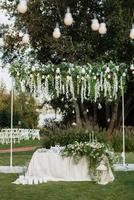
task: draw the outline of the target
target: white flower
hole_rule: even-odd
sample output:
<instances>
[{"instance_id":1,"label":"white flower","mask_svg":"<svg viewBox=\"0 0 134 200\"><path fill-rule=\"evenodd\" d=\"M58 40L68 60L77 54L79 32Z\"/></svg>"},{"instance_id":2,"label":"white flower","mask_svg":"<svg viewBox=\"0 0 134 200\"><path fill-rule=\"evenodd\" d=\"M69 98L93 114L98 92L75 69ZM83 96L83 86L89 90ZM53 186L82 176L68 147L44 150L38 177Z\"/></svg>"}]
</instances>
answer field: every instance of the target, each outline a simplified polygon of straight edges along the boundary
<instances>
[{"instance_id":1,"label":"white flower","mask_svg":"<svg viewBox=\"0 0 134 200\"><path fill-rule=\"evenodd\" d=\"M108 73L110 72L110 68L108 67L107 67L105 72Z\"/></svg>"},{"instance_id":2,"label":"white flower","mask_svg":"<svg viewBox=\"0 0 134 200\"><path fill-rule=\"evenodd\" d=\"M81 73L84 74L85 74L85 70L86 69L82 68Z\"/></svg>"},{"instance_id":3,"label":"white flower","mask_svg":"<svg viewBox=\"0 0 134 200\"><path fill-rule=\"evenodd\" d=\"M130 69L133 70L134 70L134 65L132 64L131 63Z\"/></svg>"}]
</instances>

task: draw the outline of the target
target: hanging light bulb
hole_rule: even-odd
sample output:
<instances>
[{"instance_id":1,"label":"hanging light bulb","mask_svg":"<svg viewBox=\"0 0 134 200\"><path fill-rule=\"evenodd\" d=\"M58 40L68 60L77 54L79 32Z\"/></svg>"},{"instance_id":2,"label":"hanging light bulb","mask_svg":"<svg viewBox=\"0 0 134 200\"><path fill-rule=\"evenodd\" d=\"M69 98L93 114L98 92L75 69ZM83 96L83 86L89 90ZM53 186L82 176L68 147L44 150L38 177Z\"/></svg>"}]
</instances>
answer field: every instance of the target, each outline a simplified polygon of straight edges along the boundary
<instances>
[{"instance_id":1,"label":"hanging light bulb","mask_svg":"<svg viewBox=\"0 0 134 200\"><path fill-rule=\"evenodd\" d=\"M56 40L57 39L61 37L60 27L59 29L59 24L57 23L55 28L53 32L53 36Z\"/></svg>"},{"instance_id":2,"label":"hanging light bulb","mask_svg":"<svg viewBox=\"0 0 134 200\"><path fill-rule=\"evenodd\" d=\"M134 25L133 23L132 28L130 31L130 38L133 39L134 39Z\"/></svg>"},{"instance_id":3,"label":"hanging light bulb","mask_svg":"<svg viewBox=\"0 0 134 200\"><path fill-rule=\"evenodd\" d=\"M70 8L68 6L67 11L64 18L64 24L67 26L71 26L73 22L73 18L71 13L70 12Z\"/></svg>"},{"instance_id":4,"label":"hanging light bulb","mask_svg":"<svg viewBox=\"0 0 134 200\"><path fill-rule=\"evenodd\" d=\"M20 0L20 1L17 7L18 12L23 14L27 12L28 7L27 6L27 0Z\"/></svg>"},{"instance_id":5,"label":"hanging light bulb","mask_svg":"<svg viewBox=\"0 0 134 200\"><path fill-rule=\"evenodd\" d=\"M104 34L106 34L107 30L106 25L103 21L103 23L100 23L99 32L99 33L103 35Z\"/></svg>"},{"instance_id":6,"label":"hanging light bulb","mask_svg":"<svg viewBox=\"0 0 134 200\"><path fill-rule=\"evenodd\" d=\"M28 33L24 34L24 35L22 39L22 43L25 44L29 44L30 40L30 37Z\"/></svg>"},{"instance_id":7,"label":"hanging light bulb","mask_svg":"<svg viewBox=\"0 0 134 200\"><path fill-rule=\"evenodd\" d=\"M98 31L99 29L99 25L100 27L98 19L94 18L92 21L91 28L93 31Z\"/></svg>"}]
</instances>

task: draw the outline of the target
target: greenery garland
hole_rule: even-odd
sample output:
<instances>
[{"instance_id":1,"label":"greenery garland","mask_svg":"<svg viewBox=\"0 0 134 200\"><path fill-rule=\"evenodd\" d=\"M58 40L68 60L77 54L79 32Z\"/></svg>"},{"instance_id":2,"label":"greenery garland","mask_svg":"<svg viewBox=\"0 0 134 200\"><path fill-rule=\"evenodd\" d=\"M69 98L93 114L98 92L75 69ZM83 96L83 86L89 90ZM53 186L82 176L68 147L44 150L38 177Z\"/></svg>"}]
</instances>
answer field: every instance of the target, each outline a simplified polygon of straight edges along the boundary
<instances>
[{"instance_id":1,"label":"greenery garland","mask_svg":"<svg viewBox=\"0 0 134 200\"><path fill-rule=\"evenodd\" d=\"M54 65L50 63L46 65L41 65L37 64L31 68L23 65L21 67L17 62L13 64L10 70L12 76L14 76L16 81L17 88L25 87L25 90L29 90L29 92L34 94L35 98L36 97L42 96L42 99L50 99L54 97L59 97L61 94L66 96L66 98L70 99L75 99L80 98L82 103L85 100L89 100L95 102L100 102L104 99L108 101L116 101L121 95L121 79L124 87L128 78L128 69L125 64L118 65L110 61L108 64L100 63L91 64L87 63L87 65L82 65L67 63L64 62L59 65Z\"/></svg>"}]
</instances>

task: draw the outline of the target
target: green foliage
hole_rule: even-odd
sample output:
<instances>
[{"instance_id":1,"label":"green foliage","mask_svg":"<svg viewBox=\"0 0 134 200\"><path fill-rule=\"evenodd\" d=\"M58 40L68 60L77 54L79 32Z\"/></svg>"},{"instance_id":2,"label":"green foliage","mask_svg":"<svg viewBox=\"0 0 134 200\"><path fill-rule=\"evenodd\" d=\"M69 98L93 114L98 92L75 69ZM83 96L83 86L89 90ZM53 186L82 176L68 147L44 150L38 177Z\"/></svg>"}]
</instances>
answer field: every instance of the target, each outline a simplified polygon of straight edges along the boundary
<instances>
[{"instance_id":1,"label":"green foliage","mask_svg":"<svg viewBox=\"0 0 134 200\"><path fill-rule=\"evenodd\" d=\"M130 130L126 128L125 133L125 148L126 152L130 152L133 151L134 153L134 141L133 143L134 139L134 129ZM113 148L120 152L122 151L122 142L123 144L122 137L122 130L118 131L120 130L116 131L116 129L112 135L111 142L113 146Z\"/></svg>"},{"instance_id":2,"label":"green foliage","mask_svg":"<svg viewBox=\"0 0 134 200\"><path fill-rule=\"evenodd\" d=\"M17 30L15 36L12 34L8 34L7 40L7 44L5 53L7 59L14 56L21 57L20 53L22 48L20 42L22 38L19 35L19 30L23 28L28 28L29 33L31 37L32 54L42 63L46 63L47 61L51 60L56 63L63 59L69 62L73 62L78 61L82 63L99 60L107 61L111 60L121 62L130 63L133 57L134 47L134 43L130 40L129 36L129 32L133 22L132 21L133 9L134 5L133 1L117 0L118 1L112 0L81 0L79 1L65 0L62 3L61 0L42 1L40 0L30 0L28 4L28 12L24 15L16 13L16 9L18 1L9 1L5 0L1 2L3 7L8 10L11 15L16 17L15 29ZM97 33L92 31L90 25L95 13L100 22L106 21L107 26L108 30L106 35L102 36ZM66 27L63 22L64 17L66 10L68 6L71 8L71 12L73 16L74 20L74 24L70 27ZM55 29L56 22L59 22L62 34L62 37L58 40L53 39L52 34L54 27Z\"/></svg>"},{"instance_id":3,"label":"green foliage","mask_svg":"<svg viewBox=\"0 0 134 200\"><path fill-rule=\"evenodd\" d=\"M65 146L69 144L76 142L74 141L82 142L86 142L90 141L91 137L91 134L94 134L99 142L103 142L112 146L116 153L117 152L122 152L122 131L114 131L110 139L105 129L100 129L97 127L88 127L84 128L75 127L71 127L67 129L61 128L56 128L56 127L53 129L44 129L41 131L42 135L42 143L43 147L48 148L55 145L56 144L60 144L61 146ZM126 133L126 144L125 144L127 153L128 152L134 152L134 142L133 144L134 136L134 130L131 131L127 130ZM43 135L44 132L44 137Z\"/></svg>"},{"instance_id":4,"label":"green foliage","mask_svg":"<svg viewBox=\"0 0 134 200\"><path fill-rule=\"evenodd\" d=\"M24 93L20 93L20 94L16 96L14 106L14 111L16 114L17 112L19 116L18 123L20 120L20 127L23 128L36 128L38 124L38 117L39 113L36 111L37 107L37 105L33 97L31 97L31 96Z\"/></svg>"},{"instance_id":5,"label":"green foliage","mask_svg":"<svg viewBox=\"0 0 134 200\"><path fill-rule=\"evenodd\" d=\"M0 127L7 127L10 123L10 106L11 108L10 103L11 99L10 94L8 94L5 88L6 87L1 86L0 89Z\"/></svg>"},{"instance_id":6,"label":"green foliage","mask_svg":"<svg viewBox=\"0 0 134 200\"><path fill-rule=\"evenodd\" d=\"M39 115L36 110L37 108L37 106L35 100L30 96L26 94L22 93L18 94L15 94L14 97L14 106L13 121L13 125L14 127L29 128L36 128L38 124L38 115ZM8 93L7 93L6 89L1 87L0 90L0 126L1 128L10 127L11 123L10 125L11 106L11 95Z\"/></svg>"}]
</instances>

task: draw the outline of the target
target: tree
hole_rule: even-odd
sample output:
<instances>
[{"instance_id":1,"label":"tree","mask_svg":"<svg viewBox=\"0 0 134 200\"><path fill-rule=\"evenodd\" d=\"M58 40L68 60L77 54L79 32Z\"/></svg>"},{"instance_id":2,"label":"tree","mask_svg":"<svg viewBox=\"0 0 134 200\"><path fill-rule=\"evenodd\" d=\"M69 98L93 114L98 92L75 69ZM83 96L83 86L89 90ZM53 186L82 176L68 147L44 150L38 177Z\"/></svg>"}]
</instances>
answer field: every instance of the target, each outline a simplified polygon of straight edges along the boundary
<instances>
[{"instance_id":1,"label":"tree","mask_svg":"<svg viewBox=\"0 0 134 200\"><path fill-rule=\"evenodd\" d=\"M10 105L9 101L10 103L10 96L7 92L4 85L2 84L0 88L0 98L1 96L0 101L0 127L7 127L10 121L10 111L9 109Z\"/></svg>"},{"instance_id":2,"label":"tree","mask_svg":"<svg viewBox=\"0 0 134 200\"><path fill-rule=\"evenodd\" d=\"M30 96L26 94L22 93L15 95L14 102L14 106L13 121L13 125L14 127L29 128L36 128L38 124L38 112L36 111L37 107L37 105L34 99ZM10 127L11 107L11 95L6 91L5 87L1 86L0 90L0 94L1 98L0 99L0 126L1 128Z\"/></svg>"},{"instance_id":3,"label":"tree","mask_svg":"<svg viewBox=\"0 0 134 200\"><path fill-rule=\"evenodd\" d=\"M53 62L64 60L64 59L69 62L79 61L81 63L85 63L91 61L95 61L100 60L107 61L111 60L121 62L129 63L133 60L134 46L134 42L130 40L129 36L129 32L132 25L132 18L134 3L133 1L117 0L91 0L93 1L83 0L78 1L70 0L65 0L63 3L59 0L55 1L55 0L48 1L34 0L29 1L28 6L28 12L25 14L20 14L16 12L17 2L15 1L10 2L5 0L3 7L7 9L12 15L16 17L15 28L16 35L10 32L10 36L7 40L6 55L11 54L18 56L20 51L20 45L21 37L19 37L19 31L22 29L28 29L31 39L31 44L33 49L33 53L37 59L43 63L47 63L50 59ZM108 30L106 35L102 36L95 32L91 31L91 20L95 14L100 22L106 21L107 26ZM72 15L73 15L74 21L73 25L69 27L66 27L63 22L64 15L68 5L71 9ZM54 28L57 22L59 22L62 34L62 37L58 40L53 39L52 34Z\"/></svg>"},{"instance_id":4,"label":"tree","mask_svg":"<svg viewBox=\"0 0 134 200\"><path fill-rule=\"evenodd\" d=\"M15 116L19 115L18 116L16 119L18 124L19 122L20 127L25 128L36 128L38 125L38 119L39 113L37 111L38 106L37 106L36 102L33 97L30 97L32 96L25 94L27 93L21 93L15 96L14 109L14 114Z\"/></svg>"},{"instance_id":5,"label":"tree","mask_svg":"<svg viewBox=\"0 0 134 200\"><path fill-rule=\"evenodd\" d=\"M83 64L87 64L87 62L108 62L111 60L117 63L123 62L129 64L133 61L134 43L129 37L129 33L132 23L132 18L134 3L133 1L117 0L90 0L92 1L84 0L77 1L70 0L62 2L59 0L44 1L38 0L30 0L28 6L29 8L27 13L23 15L16 12L17 2L13 1L15 3L10 3L5 0L3 7L7 9L11 15L16 17L15 25L12 32L10 30L6 38L6 47L4 57L6 61L10 58L10 60L18 59L20 63L25 62L25 57L23 53L27 46L23 46L18 32L22 29L28 29L31 39L31 48L29 58L27 64L31 63L31 66L36 63L40 62L40 70L43 75L44 70L41 64L45 64L49 61L55 64L61 63L61 61L82 63ZM91 20L94 16L94 13L100 22L106 21L108 31L106 35L102 36L95 32L91 31ZM74 20L74 24L67 28L63 23L64 14L68 5L70 7ZM62 37L58 40L56 40L51 36L56 23L59 22L62 34ZM113 115L111 122L114 125L117 118L118 111L110 113ZM116 105L119 109L118 103L120 102L120 97L114 105L110 107L111 110L116 111ZM78 108L82 111L83 116L86 120L86 116L83 113L84 104ZM96 104L94 107L94 118L96 121ZM21 71L19 72L25 71L23 66L17 69ZM110 124L111 130L113 129L112 125ZM76 103L80 106L79 102ZM35 59L31 59L32 56Z\"/></svg>"}]
</instances>

